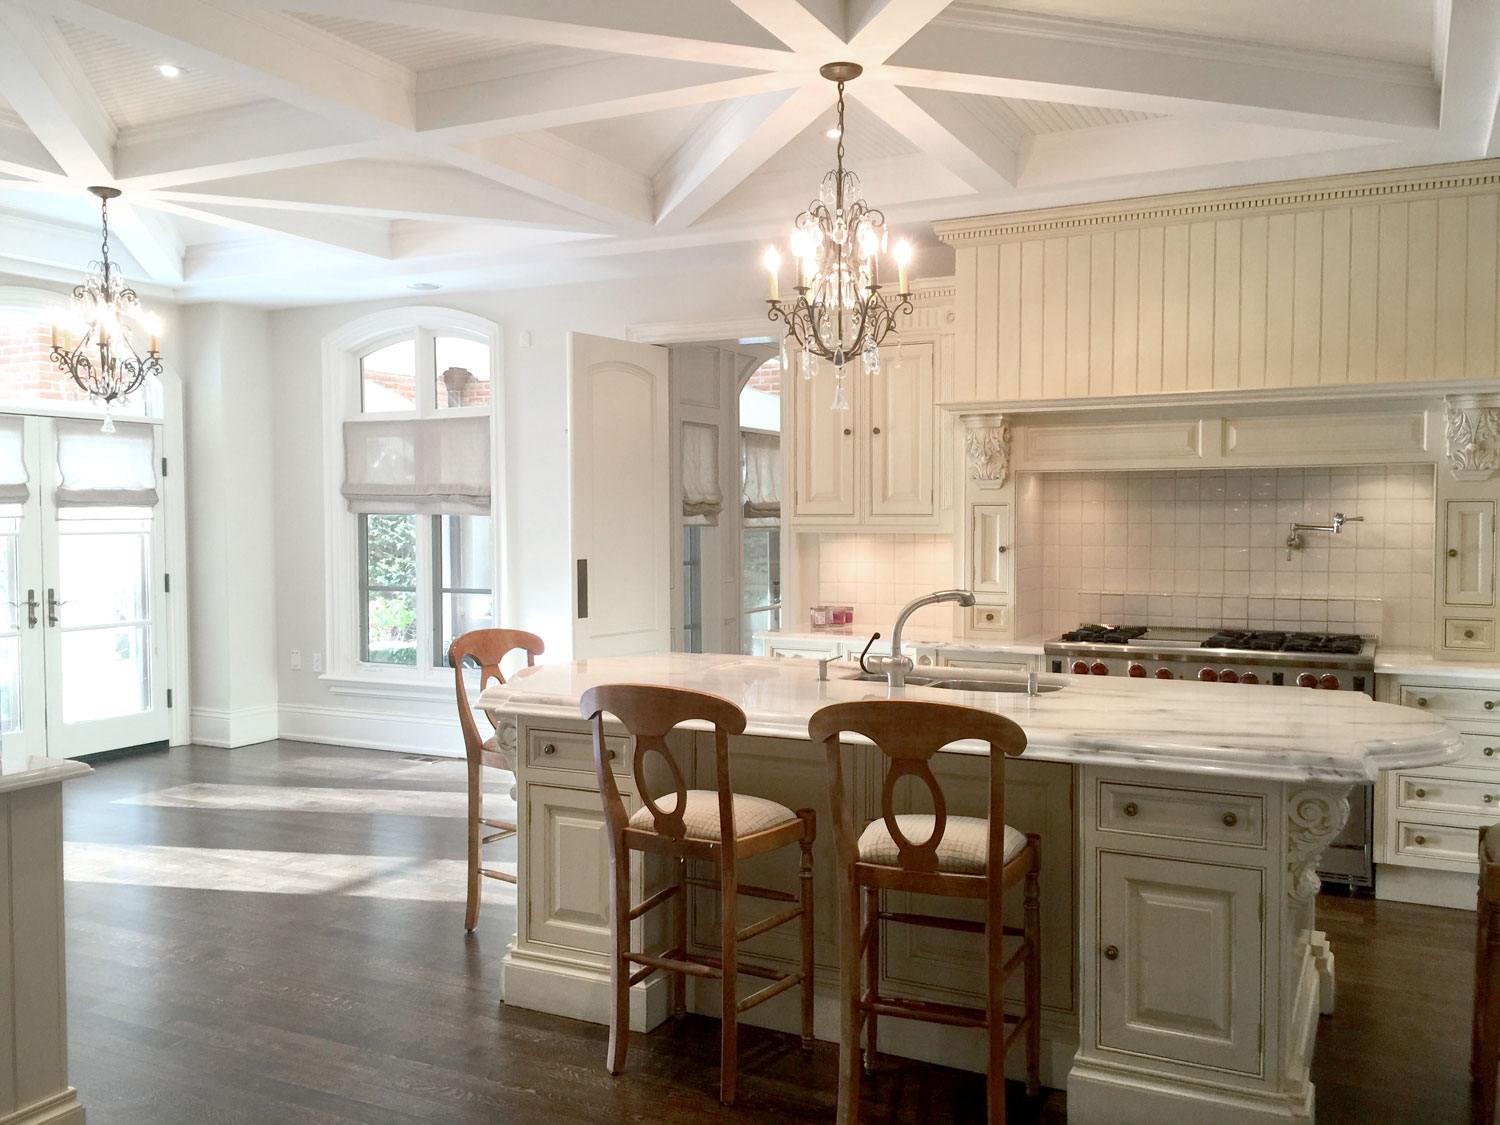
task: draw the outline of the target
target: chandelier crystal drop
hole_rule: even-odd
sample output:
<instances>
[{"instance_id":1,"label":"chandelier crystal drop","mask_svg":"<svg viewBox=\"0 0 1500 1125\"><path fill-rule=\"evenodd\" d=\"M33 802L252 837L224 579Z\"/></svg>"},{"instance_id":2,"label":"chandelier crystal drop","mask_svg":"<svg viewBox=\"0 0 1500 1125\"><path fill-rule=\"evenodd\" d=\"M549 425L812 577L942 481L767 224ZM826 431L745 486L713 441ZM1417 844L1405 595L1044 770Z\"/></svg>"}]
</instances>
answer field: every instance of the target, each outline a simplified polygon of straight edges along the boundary
<instances>
[{"instance_id":1,"label":"chandelier crystal drop","mask_svg":"<svg viewBox=\"0 0 1500 1125\"><path fill-rule=\"evenodd\" d=\"M118 281L109 254L108 202L122 193L114 187L90 187L89 191L100 199L102 232L101 259L90 264L88 277L74 288L70 322L53 325L51 357L93 401L102 402L105 412L103 432L113 432L112 412L115 406L138 388L148 376L161 376L158 318L142 310L136 291ZM149 335L144 356L132 340L132 325Z\"/></svg>"},{"instance_id":2,"label":"chandelier crystal drop","mask_svg":"<svg viewBox=\"0 0 1500 1125\"><path fill-rule=\"evenodd\" d=\"M883 213L865 202L857 175L844 167L844 86L863 72L858 63L825 63L819 73L837 85L837 127L828 134L837 140L835 168L823 177L818 197L796 219L789 245L796 272L795 299L783 301L780 295L781 254L775 246L768 248L762 261L768 273L768 318L785 322L785 334L801 351L802 377L812 379L823 360L835 367L834 410L849 409L843 381L849 363L859 360L868 376L880 371L879 345L895 330L897 316L913 311L908 273L912 248L903 240L888 247L889 234ZM880 279L880 258L888 252L896 267L898 280L894 297L884 296Z\"/></svg>"}]
</instances>

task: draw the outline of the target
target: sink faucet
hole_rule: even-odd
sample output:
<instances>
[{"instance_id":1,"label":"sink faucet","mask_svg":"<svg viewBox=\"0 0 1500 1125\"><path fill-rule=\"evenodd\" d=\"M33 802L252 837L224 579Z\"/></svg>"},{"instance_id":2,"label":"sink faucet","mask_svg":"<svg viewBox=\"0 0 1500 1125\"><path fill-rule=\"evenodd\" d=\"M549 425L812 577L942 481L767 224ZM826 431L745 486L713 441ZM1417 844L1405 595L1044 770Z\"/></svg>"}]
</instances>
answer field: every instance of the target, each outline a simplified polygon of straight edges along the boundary
<instances>
[{"instance_id":1,"label":"sink faucet","mask_svg":"<svg viewBox=\"0 0 1500 1125\"><path fill-rule=\"evenodd\" d=\"M901 640L905 622L912 613L925 606L946 602L955 602L964 607L975 605L975 598L971 591L951 589L936 592L917 598L906 605L898 615L891 637L891 655L870 657L868 663L871 669L885 672L890 688L902 688L907 675L914 667L913 661L901 652Z\"/></svg>"}]
</instances>

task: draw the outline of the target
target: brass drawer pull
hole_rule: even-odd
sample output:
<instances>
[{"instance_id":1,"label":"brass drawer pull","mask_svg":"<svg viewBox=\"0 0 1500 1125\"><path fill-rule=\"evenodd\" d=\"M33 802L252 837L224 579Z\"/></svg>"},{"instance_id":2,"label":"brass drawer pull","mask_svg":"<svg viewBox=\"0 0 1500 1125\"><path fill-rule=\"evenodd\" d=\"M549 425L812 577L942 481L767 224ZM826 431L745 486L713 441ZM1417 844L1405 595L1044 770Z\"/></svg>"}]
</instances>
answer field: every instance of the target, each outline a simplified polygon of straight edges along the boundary
<instances>
[{"instance_id":1,"label":"brass drawer pull","mask_svg":"<svg viewBox=\"0 0 1500 1125\"><path fill-rule=\"evenodd\" d=\"M1119 955L1119 951L1117 947L1113 945L1105 946L1103 953L1106 959L1112 961L1117 959Z\"/></svg>"},{"instance_id":2,"label":"brass drawer pull","mask_svg":"<svg viewBox=\"0 0 1500 1125\"><path fill-rule=\"evenodd\" d=\"M877 426L872 429L873 434L878 435L881 433L881 428Z\"/></svg>"},{"instance_id":3,"label":"brass drawer pull","mask_svg":"<svg viewBox=\"0 0 1500 1125\"><path fill-rule=\"evenodd\" d=\"M1482 751L1483 755L1487 757L1493 757L1496 752L1496 748L1492 746L1485 746Z\"/></svg>"},{"instance_id":4,"label":"brass drawer pull","mask_svg":"<svg viewBox=\"0 0 1500 1125\"><path fill-rule=\"evenodd\" d=\"M1450 558L1457 558L1460 552L1455 548L1449 548L1446 555Z\"/></svg>"},{"instance_id":5,"label":"brass drawer pull","mask_svg":"<svg viewBox=\"0 0 1500 1125\"><path fill-rule=\"evenodd\" d=\"M1475 635L1474 629L1464 629L1463 635L1465 639L1473 639Z\"/></svg>"},{"instance_id":6,"label":"brass drawer pull","mask_svg":"<svg viewBox=\"0 0 1500 1125\"><path fill-rule=\"evenodd\" d=\"M1136 802L1127 802L1122 808L1122 813L1127 817L1135 817L1139 811Z\"/></svg>"},{"instance_id":7,"label":"brass drawer pull","mask_svg":"<svg viewBox=\"0 0 1500 1125\"><path fill-rule=\"evenodd\" d=\"M1428 699L1425 697L1418 697L1416 701L1417 707L1427 707L1429 703Z\"/></svg>"},{"instance_id":8,"label":"brass drawer pull","mask_svg":"<svg viewBox=\"0 0 1500 1125\"><path fill-rule=\"evenodd\" d=\"M1418 788L1414 790L1414 795L1419 798L1425 798L1426 794L1426 790L1423 788Z\"/></svg>"},{"instance_id":9,"label":"brass drawer pull","mask_svg":"<svg viewBox=\"0 0 1500 1125\"><path fill-rule=\"evenodd\" d=\"M1423 845L1427 842L1425 836L1419 834L1414 836L1413 837L1413 843L1417 845Z\"/></svg>"},{"instance_id":10,"label":"brass drawer pull","mask_svg":"<svg viewBox=\"0 0 1500 1125\"><path fill-rule=\"evenodd\" d=\"M1495 798L1493 794L1485 793L1482 798L1484 804L1490 804L1494 802Z\"/></svg>"},{"instance_id":11,"label":"brass drawer pull","mask_svg":"<svg viewBox=\"0 0 1500 1125\"><path fill-rule=\"evenodd\" d=\"M1227 827L1233 827L1237 825L1238 821L1237 815L1233 812L1225 812L1222 817L1222 823Z\"/></svg>"},{"instance_id":12,"label":"brass drawer pull","mask_svg":"<svg viewBox=\"0 0 1500 1125\"><path fill-rule=\"evenodd\" d=\"M853 433L851 428L844 428L843 431L844 436L849 436Z\"/></svg>"},{"instance_id":13,"label":"brass drawer pull","mask_svg":"<svg viewBox=\"0 0 1500 1125\"><path fill-rule=\"evenodd\" d=\"M614 761L617 759L617 751L613 749L609 749L607 752L607 760Z\"/></svg>"},{"instance_id":14,"label":"brass drawer pull","mask_svg":"<svg viewBox=\"0 0 1500 1125\"><path fill-rule=\"evenodd\" d=\"M545 755L555 755L557 752L556 744L548 743L543 745L542 752Z\"/></svg>"},{"instance_id":15,"label":"brass drawer pull","mask_svg":"<svg viewBox=\"0 0 1500 1125\"><path fill-rule=\"evenodd\" d=\"M1496 704L1494 700L1486 700L1484 703L1484 710L1491 711L1495 709Z\"/></svg>"}]
</instances>

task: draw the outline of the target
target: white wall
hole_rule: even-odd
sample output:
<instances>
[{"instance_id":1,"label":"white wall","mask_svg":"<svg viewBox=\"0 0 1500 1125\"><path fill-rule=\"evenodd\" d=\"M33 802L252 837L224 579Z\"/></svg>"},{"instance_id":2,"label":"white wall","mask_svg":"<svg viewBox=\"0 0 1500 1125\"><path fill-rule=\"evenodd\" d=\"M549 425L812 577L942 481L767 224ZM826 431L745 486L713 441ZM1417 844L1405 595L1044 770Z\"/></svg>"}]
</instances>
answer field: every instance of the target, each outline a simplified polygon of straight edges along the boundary
<instances>
[{"instance_id":1,"label":"white wall","mask_svg":"<svg viewBox=\"0 0 1500 1125\"><path fill-rule=\"evenodd\" d=\"M571 564L568 540L566 334L571 330L622 338L633 325L671 321L702 322L763 317L762 277L748 258L744 270L484 294L434 294L420 301L397 301L283 310L269 316L274 445L276 664L284 736L424 752L461 750L452 699L430 693L360 693L322 679L312 669L312 655L325 649L321 386L321 341L340 326L381 309L420 303L454 308L499 322L504 332L505 450L513 619L507 623L533 631L547 640L549 660L567 658L571 643ZM303 671L288 669L289 649L303 652Z\"/></svg>"},{"instance_id":2,"label":"white wall","mask_svg":"<svg viewBox=\"0 0 1500 1125\"><path fill-rule=\"evenodd\" d=\"M276 601L272 474L274 453L266 312L221 304L188 306L182 311L182 368L191 373L185 391L188 498L188 551L192 589L191 631L193 740L199 744L232 747L274 738L278 731L275 616L269 609Z\"/></svg>"}]
</instances>

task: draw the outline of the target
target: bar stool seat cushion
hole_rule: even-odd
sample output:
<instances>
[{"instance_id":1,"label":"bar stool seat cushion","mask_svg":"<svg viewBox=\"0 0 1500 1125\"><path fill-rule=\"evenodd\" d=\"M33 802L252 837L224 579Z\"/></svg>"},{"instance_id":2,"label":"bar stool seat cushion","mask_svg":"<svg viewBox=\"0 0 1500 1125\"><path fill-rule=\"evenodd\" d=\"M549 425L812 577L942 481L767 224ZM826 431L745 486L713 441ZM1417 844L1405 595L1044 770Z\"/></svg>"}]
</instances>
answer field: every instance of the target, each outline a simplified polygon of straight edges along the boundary
<instances>
[{"instance_id":1,"label":"bar stool seat cushion","mask_svg":"<svg viewBox=\"0 0 1500 1125\"><path fill-rule=\"evenodd\" d=\"M743 837L798 819L791 809L774 801L754 796L734 794L732 798L736 835ZM685 791L684 827L687 838L716 841L721 839L718 792L711 790L690 790ZM648 806L643 805L628 819L631 828L647 831L655 831L655 820ZM673 796L669 794L657 801L664 811L671 811Z\"/></svg>"},{"instance_id":2,"label":"bar stool seat cushion","mask_svg":"<svg viewBox=\"0 0 1500 1125\"><path fill-rule=\"evenodd\" d=\"M959 874L986 874L989 824L985 818L949 816L937 851L938 871ZM898 848L883 818L870 822L860 836L857 847L860 861L873 864L898 867ZM936 818L930 814L905 814L894 817L898 827L908 841L920 845L930 838ZM1026 847L1026 835L1006 824L1004 832L1003 862L1008 863Z\"/></svg>"}]
</instances>

